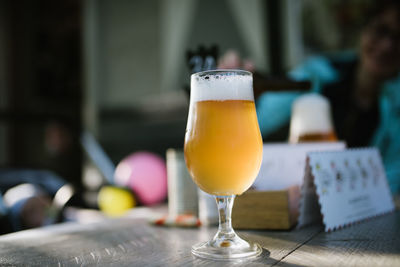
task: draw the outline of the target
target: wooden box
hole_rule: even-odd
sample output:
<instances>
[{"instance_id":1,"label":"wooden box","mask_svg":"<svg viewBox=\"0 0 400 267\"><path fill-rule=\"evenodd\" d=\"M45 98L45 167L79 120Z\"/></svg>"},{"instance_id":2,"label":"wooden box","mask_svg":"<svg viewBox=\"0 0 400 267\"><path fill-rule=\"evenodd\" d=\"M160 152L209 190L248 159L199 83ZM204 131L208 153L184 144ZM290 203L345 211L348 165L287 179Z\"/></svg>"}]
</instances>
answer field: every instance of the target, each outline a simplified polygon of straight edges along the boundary
<instances>
[{"instance_id":1,"label":"wooden box","mask_svg":"<svg viewBox=\"0 0 400 267\"><path fill-rule=\"evenodd\" d=\"M290 229L296 224L299 212L300 189L297 185L286 190L276 191L258 191L250 190L239 196L235 200L233 207L232 218L232 222L234 229Z\"/></svg>"}]
</instances>

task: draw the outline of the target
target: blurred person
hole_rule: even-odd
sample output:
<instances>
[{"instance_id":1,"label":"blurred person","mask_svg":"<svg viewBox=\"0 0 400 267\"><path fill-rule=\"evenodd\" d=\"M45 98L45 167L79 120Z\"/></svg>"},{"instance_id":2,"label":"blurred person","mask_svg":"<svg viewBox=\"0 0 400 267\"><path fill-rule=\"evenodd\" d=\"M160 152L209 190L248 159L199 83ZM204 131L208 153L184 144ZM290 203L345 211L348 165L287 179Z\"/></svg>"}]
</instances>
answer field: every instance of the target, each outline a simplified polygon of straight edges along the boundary
<instances>
[{"instance_id":1,"label":"blurred person","mask_svg":"<svg viewBox=\"0 0 400 267\"><path fill-rule=\"evenodd\" d=\"M365 17L365 22L360 34L358 52L343 52L327 56L314 56L287 74L292 79L298 81L310 80L313 84L311 91L320 93L328 98L331 104L334 126L339 140L344 140L349 147L375 146L380 150L391 190L395 193L400 193L400 50L400 0L380 0L374 1ZM287 139L292 102L303 93L299 92L288 91L286 92L266 92L260 95L256 101L258 117L261 131L265 141L278 132L286 134L281 139ZM244 68L240 59L235 59L236 65L230 68ZM226 67L222 63L220 67Z\"/></svg>"},{"instance_id":2,"label":"blurred person","mask_svg":"<svg viewBox=\"0 0 400 267\"><path fill-rule=\"evenodd\" d=\"M255 71L255 67L253 62L249 59L244 59L242 60L239 54L234 50L228 50L218 61L218 69L231 69L238 68L253 72Z\"/></svg>"}]
</instances>

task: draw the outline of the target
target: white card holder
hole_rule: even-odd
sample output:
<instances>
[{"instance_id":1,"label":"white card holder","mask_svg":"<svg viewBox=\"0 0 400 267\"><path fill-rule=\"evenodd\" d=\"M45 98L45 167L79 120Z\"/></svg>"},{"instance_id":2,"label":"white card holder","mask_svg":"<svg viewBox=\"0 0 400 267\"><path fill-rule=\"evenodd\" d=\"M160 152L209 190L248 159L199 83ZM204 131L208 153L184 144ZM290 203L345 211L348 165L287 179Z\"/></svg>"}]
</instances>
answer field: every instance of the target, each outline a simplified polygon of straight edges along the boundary
<instances>
[{"instance_id":1,"label":"white card holder","mask_svg":"<svg viewBox=\"0 0 400 267\"><path fill-rule=\"evenodd\" d=\"M372 217L377 216L393 211L394 207L393 201L387 181L381 158L378 150L374 148L366 148L364 149L350 149L341 151L319 152L310 152L307 156L306 167L300 203L299 227L309 224L321 218L325 226L325 231L332 231Z\"/></svg>"}]
</instances>

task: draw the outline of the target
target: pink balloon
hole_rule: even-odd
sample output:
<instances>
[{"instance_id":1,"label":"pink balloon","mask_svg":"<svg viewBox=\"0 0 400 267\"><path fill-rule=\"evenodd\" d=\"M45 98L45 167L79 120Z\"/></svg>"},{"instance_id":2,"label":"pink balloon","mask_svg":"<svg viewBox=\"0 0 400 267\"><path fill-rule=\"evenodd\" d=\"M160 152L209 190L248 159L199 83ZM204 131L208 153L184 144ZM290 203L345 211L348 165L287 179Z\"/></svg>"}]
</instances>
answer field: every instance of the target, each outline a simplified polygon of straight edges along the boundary
<instances>
[{"instance_id":1,"label":"pink balloon","mask_svg":"<svg viewBox=\"0 0 400 267\"><path fill-rule=\"evenodd\" d=\"M115 182L120 185L124 186L128 186L132 189L140 203L146 205L150 205L159 203L165 199L167 195L167 174L165 161L159 156L150 152L136 152L123 159L118 165L115 172Z\"/></svg>"}]
</instances>

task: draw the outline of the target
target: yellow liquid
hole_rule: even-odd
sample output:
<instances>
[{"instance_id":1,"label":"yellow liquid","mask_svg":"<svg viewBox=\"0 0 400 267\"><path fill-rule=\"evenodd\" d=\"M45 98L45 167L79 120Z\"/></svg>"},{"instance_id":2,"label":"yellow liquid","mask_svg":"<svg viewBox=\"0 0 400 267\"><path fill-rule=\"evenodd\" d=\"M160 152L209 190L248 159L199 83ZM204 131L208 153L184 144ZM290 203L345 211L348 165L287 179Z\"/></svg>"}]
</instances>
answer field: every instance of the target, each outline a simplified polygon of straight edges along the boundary
<instances>
[{"instance_id":1,"label":"yellow liquid","mask_svg":"<svg viewBox=\"0 0 400 267\"><path fill-rule=\"evenodd\" d=\"M194 103L191 107L185 138L185 145L184 149L186 164L193 179L198 186L205 192L215 195L236 195L241 194L249 188L254 181L259 171L262 159L262 140L256 115L254 102L246 100L230 100L220 101L208 100Z\"/></svg>"},{"instance_id":2,"label":"yellow liquid","mask_svg":"<svg viewBox=\"0 0 400 267\"><path fill-rule=\"evenodd\" d=\"M307 133L299 136L297 141L293 143L312 142L334 142L338 141L336 136L334 132L332 131L328 131L330 132L322 133Z\"/></svg>"}]
</instances>

